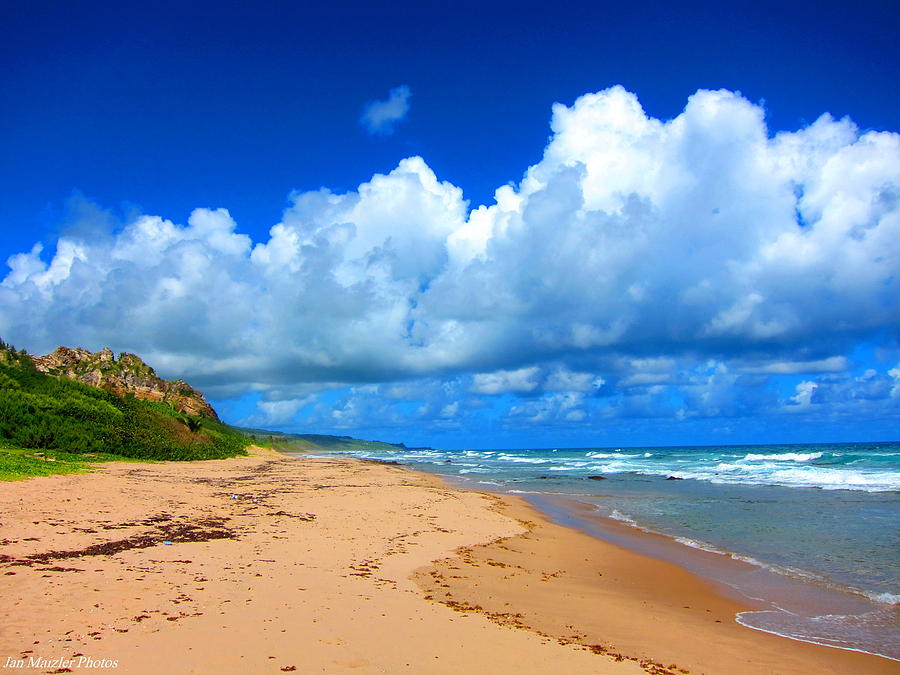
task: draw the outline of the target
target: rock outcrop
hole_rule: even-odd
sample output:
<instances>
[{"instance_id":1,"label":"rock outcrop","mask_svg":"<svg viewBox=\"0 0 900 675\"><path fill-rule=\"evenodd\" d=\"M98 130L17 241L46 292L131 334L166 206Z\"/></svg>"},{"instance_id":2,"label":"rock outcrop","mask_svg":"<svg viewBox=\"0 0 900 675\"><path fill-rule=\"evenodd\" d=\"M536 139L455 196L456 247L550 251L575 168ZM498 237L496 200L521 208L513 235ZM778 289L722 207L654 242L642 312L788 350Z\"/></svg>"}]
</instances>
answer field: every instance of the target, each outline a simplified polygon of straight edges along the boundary
<instances>
[{"instance_id":1,"label":"rock outcrop","mask_svg":"<svg viewBox=\"0 0 900 675\"><path fill-rule=\"evenodd\" d=\"M134 354L121 353L117 361L111 349L105 348L96 354L82 348L69 349L61 346L49 355L32 358L37 369L52 376L65 377L108 390L122 396L131 394L140 399L165 402L173 407L190 415L198 415L218 420L216 412L206 401L201 392L181 380L167 381L158 377L153 369Z\"/></svg>"}]
</instances>

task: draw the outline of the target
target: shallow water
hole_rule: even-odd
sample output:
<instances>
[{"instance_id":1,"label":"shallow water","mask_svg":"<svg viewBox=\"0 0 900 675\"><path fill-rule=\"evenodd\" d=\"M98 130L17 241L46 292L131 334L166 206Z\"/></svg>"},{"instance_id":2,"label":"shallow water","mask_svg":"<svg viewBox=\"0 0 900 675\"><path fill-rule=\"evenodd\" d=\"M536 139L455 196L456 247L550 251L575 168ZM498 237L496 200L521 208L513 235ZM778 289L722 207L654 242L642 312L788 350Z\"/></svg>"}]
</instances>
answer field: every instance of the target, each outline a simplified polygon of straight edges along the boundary
<instances>
[{"instance_id":1,"label":"shallow water","mask_svg":"<svg viewBox=\"0 0 900 675\"><path fill-rule=\"evenodd\" d=\"M583 504L589 504L597 516L666 535L685 546L748 563L767 573L742 590L748 596L783 593L775 580L782 577L818 590L815 601L799 610L769 604L771 610L743 614L737 619L745 625L805 640L877 653L900 659L900 627L898 623L900 581L900 443L871 443L774 446L719 446L670 448L479 450L413 450L351 454L355 456L394 460L416 469L446 475L475 488L514 493L530 498L540 509L565 508L566 502L582 505L569 511L583 513Z\"/></svg>"}]
</instances>

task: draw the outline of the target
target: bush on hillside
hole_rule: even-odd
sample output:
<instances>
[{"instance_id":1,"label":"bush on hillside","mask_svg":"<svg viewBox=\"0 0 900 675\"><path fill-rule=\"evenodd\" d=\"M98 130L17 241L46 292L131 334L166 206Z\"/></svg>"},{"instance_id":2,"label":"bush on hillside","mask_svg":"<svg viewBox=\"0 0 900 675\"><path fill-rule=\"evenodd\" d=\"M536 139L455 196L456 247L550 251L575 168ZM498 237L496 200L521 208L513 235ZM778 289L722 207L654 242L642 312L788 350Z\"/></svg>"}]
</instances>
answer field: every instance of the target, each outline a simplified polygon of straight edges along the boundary
<instances>
[{"instance_id":1,"label":"bush on hillside","mask_svg":"<svg viewBox=\"0 0 900 675\"><path fill-rule=\"evenodd\" d=\"M0 341L0 440L17 447L41 449L58 449L76 453L108 453L142 459L172 460L211 459L243 454L249 439L221 423L211 419L193 420L187 429L181 415L167 404L141 400L131 396L122 397L102 389L71 380L49 376L37 370L29 356Z\"/></svg>"}]
</instances>

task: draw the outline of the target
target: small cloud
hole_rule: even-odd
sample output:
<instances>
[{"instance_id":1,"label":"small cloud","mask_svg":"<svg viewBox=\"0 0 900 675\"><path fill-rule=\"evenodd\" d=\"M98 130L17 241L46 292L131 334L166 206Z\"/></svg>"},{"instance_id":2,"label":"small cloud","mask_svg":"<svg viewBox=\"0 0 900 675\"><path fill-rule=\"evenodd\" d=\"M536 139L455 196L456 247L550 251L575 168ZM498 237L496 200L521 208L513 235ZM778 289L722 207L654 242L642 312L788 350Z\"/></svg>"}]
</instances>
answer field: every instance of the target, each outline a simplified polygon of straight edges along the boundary
<instances>
[{"instance_id":1,"label":"small cloud","mask_svg":"<svg viewBox=\"0 0 900 675\"><path fill-rule=\"evenodd\" d=\"M452 418L456 417L459 411L459 403L460 402L456 401L443 407L440 413L440 417L446 419Z\"/></svg>"},{"instance_id":2,"label":"small cloud","mask_svg":"<svg viewBox=\"0 0 900 675\"><path fill-rule=\"evenodd\" d=\"M364 107L360 122L370 134L383 135L389 135L393 133L395 125L407 115L410 108L409 99L412 94L410 88L404 84L390 90L387 100L377 100L368 102Z\"/></svg>"},{"instance_id":3,"label":"small cloud","mask_svg":"<svg viewBox=\"0 0 900 675\"><path fill-rule=\"evenodd\" d=\"M803 381L796 385L796 395L791 398L791 404L802 407L807 407L811 405L813 395L818 386L817 383L810 381Z\"/></svg>"},{"instance_id":4,"label":"small cloud","mask_svg":"<svg viewBox=\"0 0 900 675\"><path fill-rule=\"evenodd\" d=\"M599 389L605 382L602 377L595 376L589 373L575 372L563 368L559 368L547 377L544 383L544 390L548 391L575 392L587 392Z\"/></svg>"},{"instance_id":5,"label":"small cloud","mask_svg":"<svg viewBox=\"0 0 900 675\"><path fill-rule=\"evenodd\" d=\"M791 374L816 373L845 372L850 366L847 358L843 356L833 356L824 359L809 361L778 361L759 366L747 367L743 372L766 374Z\"/></svg>"},{"instance_id":6,"label":"small cloud","mask_svg":"<svg viewBox=\"0 0 900 675\"><path fill-rule=\"evenodd\" d=\"M888 371L888 375L893 379L893 386L891 390L891 396L900 398L900 363L898 366Z\"/></svg>"},{"instance_id":7,"label":"small cloud","mask_svg":"<svg viewBox=\"0 0 900 675\"><path fill-rule=\"evenodd\" d=\"M539 399L525 401L520 404L511 406L508 413L508 419L518 418L530 423L565 422L582 422L588 415L583 408L584 402L584 395L579 392L568 392L546 395Z\"/></svg>"},{"instance_id":8,"label":"small cloud","mask_svg":"<svg viewBox=\"0 0 900 675\"><path fill-rule=\"evenodd\" d=\"M474 393L493 395L514 392L520 393L533 391L537 388L538 384L534 378L539 372L539 367L529 367L516 370L501 370L491 373L480 373L474 375L470 391Z\"/></svg>"}]
</instances>

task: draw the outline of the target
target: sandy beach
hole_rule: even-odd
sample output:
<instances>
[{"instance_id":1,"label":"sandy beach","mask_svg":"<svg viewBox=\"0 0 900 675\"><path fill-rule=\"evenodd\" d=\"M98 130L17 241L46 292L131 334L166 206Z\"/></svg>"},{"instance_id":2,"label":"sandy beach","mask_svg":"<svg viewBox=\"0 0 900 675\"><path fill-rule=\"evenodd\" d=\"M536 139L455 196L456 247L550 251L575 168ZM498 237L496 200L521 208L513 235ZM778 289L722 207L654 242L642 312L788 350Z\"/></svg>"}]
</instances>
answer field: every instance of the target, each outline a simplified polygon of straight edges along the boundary
<instances>
[{"instance_id":1,"label":"sandy beach","mask_svg":"<svg viewBox=\"0 0 900 675\"><path fill-rule=\"evenodd\" d=\"M290 458L259 450L251 457L191 463L111 463L90 474L41 478L0 485L0 665L12 672L70 672L108 670L126 673L428 672L630 673L896 673L896 661L806 644L743 628L734 622L734 613L747 609L703 580L674 565L625 550L550 522L519 499L453 489L436 477L388 465L349 459Z\"/></svg>"}]
</instances>

